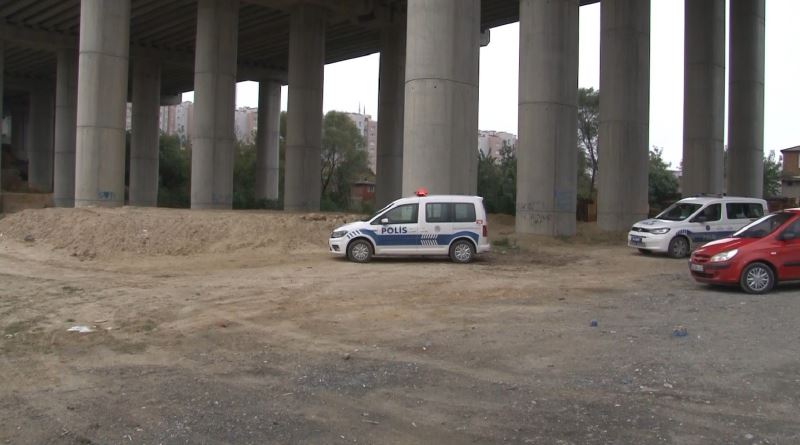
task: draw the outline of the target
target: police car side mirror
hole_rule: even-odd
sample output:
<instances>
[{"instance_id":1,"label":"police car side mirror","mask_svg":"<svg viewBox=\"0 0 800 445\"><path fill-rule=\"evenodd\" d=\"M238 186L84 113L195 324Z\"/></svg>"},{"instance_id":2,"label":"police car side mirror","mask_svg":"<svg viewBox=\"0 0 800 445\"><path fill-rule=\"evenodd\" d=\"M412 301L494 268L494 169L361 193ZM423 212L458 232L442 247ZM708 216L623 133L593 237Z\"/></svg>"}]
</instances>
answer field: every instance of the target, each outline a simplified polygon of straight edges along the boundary
<instances>
[{"instance_id":1,"label":"police car side mirror","mask_svg":"<svg viewBox=\"0 0 800 445\"><path fill-rule=\"evenodd\" d=\"M380 221L380 223L384 225L389 224L389 219L387 218L382 218Z\"/></svg>"}]
</instances>

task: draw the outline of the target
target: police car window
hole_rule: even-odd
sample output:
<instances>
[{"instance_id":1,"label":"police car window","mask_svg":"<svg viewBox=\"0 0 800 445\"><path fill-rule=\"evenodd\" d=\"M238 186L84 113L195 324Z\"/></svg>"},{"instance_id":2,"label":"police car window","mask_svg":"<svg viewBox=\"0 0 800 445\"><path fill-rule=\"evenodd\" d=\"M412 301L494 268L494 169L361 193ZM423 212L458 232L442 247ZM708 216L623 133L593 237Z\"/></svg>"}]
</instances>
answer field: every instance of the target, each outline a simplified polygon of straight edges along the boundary
<instances>
[{"instance_id":1,"label":"police car window","mask_svg":"<svg viewBox=\"0 0 800 445\"><path fill-rule=\"evenodd\" d=\"M450 210L449 205L445 203L427 203L426 206L426 222L448 222Z\"/></svg>"},{"instance_id":2,"label":"police car window","mask_svg":"<svg viewBox=\"0 0 800 445\"><path fill-rule=\"evenodd\" d=\"M763 216L763 206L755 203L727 203L726 205L727 215L728 219L748 219L759 218Z\"/></svg>"},{"instance_id":3,"label":"police car window","mask_svg":"<svg viewBox=\"0 0 800 445\"><path fill-rule=\"evenodd\" d=\"M454 216L454 222L474 222L476 219L475 205L471 203L457 203L453 206L455 207Z\"/></svg>"},{"instance_id":4,"label":"police car window","mask_svg":"<svg viewBox=\"0 0 800 445\"><path fill-rule=\"evenodd\" d=\"M404 224L417 223L418 213L418 204L408 204L396 207L385 214L385 216L380 219L386 218L389 220L389 224Z\"/></svg>"},{"instance_id":5,"label":"police car window","mask_svg":"<svg viewBox=\"0 0 800 445\"><path fill-rule=\"evenodd\" d=\"M747 211L747 218L759 218L764 216L764 207L760 204L751 203L746 205Z\"/></svg>"},{"instance_id":6,"label":"police car window","mask_svg":"<svg viewBox=\"0 0 800 445\"><path fill-rule=\"evenodd\" d=\"M747 219L747 205L743 203L727 203L726 206L727 215L728 219Z\"/></svg>"},{"instance_id":7,"label":"police car window","mask_svg":"<svg viewBox=\"0 0 800 445\"><path fill-rule=\"evenodd\" d=\"M682 221L690 216L701 207L699 204L683 203L675 203L660 214L655 217L658 219L672 221Z\"/></svg>"},{"instance_id":8,"label":"police car window","mask_svg":"<svg viewBox=\"0 0 800 445\"><path fill-rule=\"evenodd\" d=\"M721 217L721 204L712 204L703 209L698 216L702 216L706 217L705 222L719 221Z\"/></svg>"}]
</instances>

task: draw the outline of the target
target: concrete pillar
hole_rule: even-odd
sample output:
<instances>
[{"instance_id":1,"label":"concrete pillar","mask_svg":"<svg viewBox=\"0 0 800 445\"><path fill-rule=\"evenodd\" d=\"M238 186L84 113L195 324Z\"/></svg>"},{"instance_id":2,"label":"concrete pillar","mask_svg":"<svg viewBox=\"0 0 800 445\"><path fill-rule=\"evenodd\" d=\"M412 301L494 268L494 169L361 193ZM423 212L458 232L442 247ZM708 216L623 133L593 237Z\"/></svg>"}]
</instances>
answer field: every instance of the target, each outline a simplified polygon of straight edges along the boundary
<instances>
[{"instance_id":1,"label":"concrete pillar","mask_svg":"<svg viewBox=\"0 0 800 445\"><path fill-rule=\"evenodd\" d=\"M577 117L579 0L520 0L519 138L517 156L516 232L558 236L573 236L576 230L577 178Z\"/></svg>"},{"instance_id":2,"label":"concrete pillar","mask_svg":"<svg viewBox=\"0 0 800 445\"><path fill-rule=\"evenodd\" d=\"M4 57L5 49L4 42L0 39L0 124L1 126L4 115L3 110L4 80ZM3 211L2 186L2 165L0 165L0 213ZM0 143L0 164L2 163L2 143Z\"/></svg>"},{"instance_id":3,"label":"concrete pillar","mask_svg":"<svg viewBox=\"0 0 800 445\"><path fill-rule=\"evenodd\" d=\"M130 155L129 204L133 206L156 206L158 194L159 162L159 123L161 76L160 61L140 55L133 59L132 84L132 127Z\"/></svg>"},{"instance_id":4,"label":"concrete pillar","mask_svg":"<svg viewBox=\"0 0 800 445\"><path fill-rule=\"evenodd\" d=\"M73 207L75 195L75 176L77 105L78 75L78 55L76 51L71 49L61 49L58 54L55 114L55 146L54 169L54 204L58 207Z\"/></svg>"},{"instance_id":5,"label":"concrete pillar","mask_svg":"<svg viewBox=\"0 0 800 445\"><path fill-rule=\"evenodd\" d=\"M477 190L477 155L480 22L480 0L409 0L407 11L407 47L404 110L403 195L411 195L418 187L425 187L432 193L475 194Z\"/></svg>"},{"instance_id":6,"label":"concrete pillar","mask_svg":"<svg viewBox=\"0 0 800 445\"><path fill-rule=\"evenodd\" d=\"M730 0L730 58L728 132L728 160L727 193L734 196L763 197L764 84L765 64L765 0Z\"/></svg>"},{"instance_id":7,"label":"concrete pillar","mask_svg":"<svg viewBox=\"0 0 800 445\"><path fill-rule=\"evenodd\" d=\"M381 49L379 75L378 113L379 117L377 138L376 183L376 207L381 208L402 195L404 110L406 41L405 16L397 22L381 30Z\"/></svg>"},{"instance_id":8,"label":"concrete pillar","mask_svg":"<svg viewBox=\"0 0 800 445\"><path fill-rule=\"evenodd\" d=\"M54 96L53 91L49 86L43 85L30 92L28 139L28 184L30 189L37 192L50 193L53 189L54 132Z\"/></svg>"},{"instance_id":9,"label":"concrete pillar","mask_svg":"<svg viewBox=\"0 0 800 445\"><path fill-rule=\"evenodd\" d=\"M279 200L279 155L281 82L268 80L259 82L258 119L256 141L256 163L255 194L256 200Z\"/></svg>"},{"instance_id":10,"label":"concrete pillar","mask_svg":"<svg viewBox=\"0 0 800 445\"><path fill-rule=\"evenodd\" d=\"M27 151L27 138L28 100L16 100L11 109L12 125L12 151L14 158L20 161L28 160Z\"/></svg>"},{"instance_id":11,"label":"concrete pillar","mask_svg":"<svg viewBox=\"0 0 800 445\"><path fill-rule=\"evenodd\" d=\"M124 205L125 132L127 103L130 6L130 0L81 0L76 150L75 207Z\"/></svg>"},{"instance_id":12,"label":"concrete pillar","mask_svg":"<svg viewBox=\"0 0 800 445\"><path fill-rule=\"evenodd\" d=\"M691 196L703 193L720 194L724 191L723 173L725 78L725 0L685 0L684 74L683 156L682 191L684 196Z\"/></svg>"},{"instance_id":13,"label":"concrete pillar","mask_svg":"<svg viewBox=\"0 0 800 445\"><path fill-rule=\"evenodd\" d=\"M235 137L234 131L238 30L238 0L199 0L198 5L195 62L194 128L192 138L191 209L230 209L232 205L233 183L233 168Z\"/></svg>"},{"instance_id":14,"label":"concrete pillar","mask_svg":"<svg viewBox=\"0 0 800 445\"><path fill-rule=\"evenodd\" d=\"M602 0L601 5L600 106L598 194L598 225L602 230L619 231L628 229L633 222L646 218L649 212L648 194L649 136L650 42L650 0Z\"/></svg>"},{"instance_id":15,"label":"concrete pillar","mask_svg":"<svg viewBox=\"0 0 800 445\"><path fill-rule=\"evenodd\" d=\"M308 4L300 4L291 12L290 29L288 83L288 109L284 198L284 210L319 210L321 187L321 159L322 109L325 51L326 11L320 7Z\"/></svg>"}]
</instances>

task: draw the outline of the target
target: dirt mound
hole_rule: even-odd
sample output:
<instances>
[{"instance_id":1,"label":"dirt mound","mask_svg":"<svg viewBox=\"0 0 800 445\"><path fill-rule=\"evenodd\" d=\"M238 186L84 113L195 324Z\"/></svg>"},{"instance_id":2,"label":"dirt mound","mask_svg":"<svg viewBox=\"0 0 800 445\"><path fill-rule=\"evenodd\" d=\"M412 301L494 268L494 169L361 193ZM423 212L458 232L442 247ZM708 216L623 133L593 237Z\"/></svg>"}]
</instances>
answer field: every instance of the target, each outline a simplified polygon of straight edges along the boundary
<instances>
[{"instance_id":1,"label":"dirt mound","mask_svg":"<svg viewBox=\"0 0 800 445\"><path fill-rule=\"evenodd\" d=\"M284 212L254 211L211 211L125 207L116 209L94 208L69 209L57 208L26 210L0 219L0 241L12 240L45 245L53 249L65 250L71 255L83 258L106 257L128 254L145 255L186 255L206 253L226 253L247 250L261 250L278 253L294 253L327 249L327 239L332 229L347 222L357 220L359 216L329 213L300 214Z\"/></svg>"}]
</instances>

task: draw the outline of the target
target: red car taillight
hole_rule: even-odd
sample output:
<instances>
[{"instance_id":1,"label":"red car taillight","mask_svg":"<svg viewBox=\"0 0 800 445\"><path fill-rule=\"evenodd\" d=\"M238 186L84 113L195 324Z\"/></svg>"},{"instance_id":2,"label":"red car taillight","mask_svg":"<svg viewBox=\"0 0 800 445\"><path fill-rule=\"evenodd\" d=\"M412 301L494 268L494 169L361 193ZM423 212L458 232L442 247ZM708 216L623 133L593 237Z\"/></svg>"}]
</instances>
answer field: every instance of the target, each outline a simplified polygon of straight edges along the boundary
<instances>
[{"instance_id":1,"label":"red car taillight","mask_svg":"<svg viewBox=\"0 0 800 445\"><path fill-rule=\"evenodd\" d=\"M488 227L487 225L483 225L483 229L482 234L483 232L483 237L488 237Z\"/></svg>"}]
</instances>

